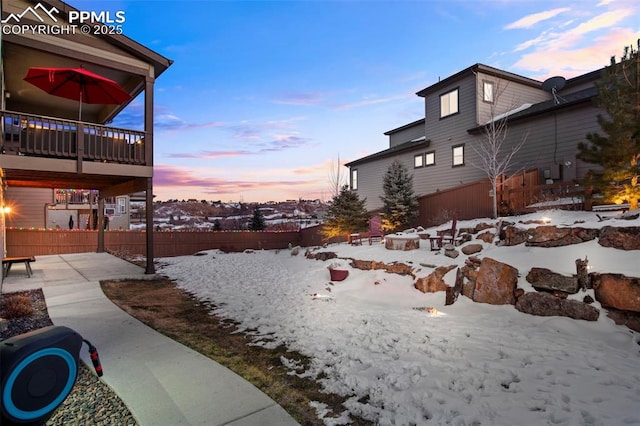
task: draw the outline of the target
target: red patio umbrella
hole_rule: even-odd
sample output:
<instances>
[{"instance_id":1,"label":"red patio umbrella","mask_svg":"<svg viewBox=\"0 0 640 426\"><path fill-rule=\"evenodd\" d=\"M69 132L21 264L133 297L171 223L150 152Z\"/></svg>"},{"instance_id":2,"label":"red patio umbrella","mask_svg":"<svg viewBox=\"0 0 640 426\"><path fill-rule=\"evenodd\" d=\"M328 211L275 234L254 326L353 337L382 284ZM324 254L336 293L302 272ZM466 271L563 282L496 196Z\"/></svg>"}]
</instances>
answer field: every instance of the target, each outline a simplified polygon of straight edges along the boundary
<instances>
[{"instance_id":1,"label":"red patio umbrella","mask_svg":"<svg viewBox=\"0 0 640 426\"><path fill-rule=\"evenodd\" d=\"M50 94L80 102L79 119L81 121L82 103L95 104L121 104L130 99L130 95L114 81L82 68L65 68L30 67L24 80Z\"/></svg>"}]
</instances>

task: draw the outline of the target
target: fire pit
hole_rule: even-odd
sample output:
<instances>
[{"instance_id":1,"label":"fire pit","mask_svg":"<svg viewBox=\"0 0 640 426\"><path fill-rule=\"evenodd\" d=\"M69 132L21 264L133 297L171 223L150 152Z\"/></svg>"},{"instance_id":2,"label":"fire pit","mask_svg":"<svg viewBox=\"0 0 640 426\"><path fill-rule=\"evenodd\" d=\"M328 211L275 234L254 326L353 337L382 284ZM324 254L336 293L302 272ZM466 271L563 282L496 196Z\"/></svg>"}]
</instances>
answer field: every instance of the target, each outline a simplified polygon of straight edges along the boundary
<instances>
[{"instance_id":1,"label":"fire pit","mask_svg":"<svg viewBox=\"0 0 640 426\"><path fill-rule=\"evenodd\" d=\"M401 250L406 251L410 250L419 249L420 245L420 237L415 233L413 234L394 234L385 236L385 248L391 250Z\"/></svg>"}]
</instances>

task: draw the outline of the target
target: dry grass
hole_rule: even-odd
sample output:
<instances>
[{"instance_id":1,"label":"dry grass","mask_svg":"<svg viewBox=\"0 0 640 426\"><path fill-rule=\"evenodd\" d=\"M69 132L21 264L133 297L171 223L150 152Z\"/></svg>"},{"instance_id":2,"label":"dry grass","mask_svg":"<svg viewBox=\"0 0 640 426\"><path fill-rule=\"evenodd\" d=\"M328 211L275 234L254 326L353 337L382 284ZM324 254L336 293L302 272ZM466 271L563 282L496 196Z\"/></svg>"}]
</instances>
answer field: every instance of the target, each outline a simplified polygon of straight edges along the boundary
<instances>
[{"instance_id":1,"label":"dry grass","mask_svg":"<svg viewBox=\"0 0 640 426\"><path fill-rule=\"evenodd\" d=\"M319 384L313 380L290 375L280 360L281 355L304 364L309 360L300 354L289 352L283 346L272 350L248 345L249 341L243 333L233 333L238 328L233 324L210 314L211 306L201 303L192 296L176 287L175 283L167 279L150 280L106 281L102 283L103 290L108 297L125 311L154 329L218 362L240 375L267 394L278 403L300 423L306 425L322 425L313 408L309 404L310 400L322 402L333 408L335 413L340 413L344 410L342 397L321 392ZM353 425L367 425L371 423L361 419L354 419Z\"/></svg>"},{"instance_id":2,"label":"dry grass","mask_svg":"<svg viewBox=\"0 0 640 426\"><path fill-rule=\"evenodd\" d=\"M27 317L31 316L34 312L30 298L28 296L20 295L13 295L5 298L4 297L2 302L3 306L2 307L3 315L6 319L10 319Z\"/></svg>"}]
</instances>

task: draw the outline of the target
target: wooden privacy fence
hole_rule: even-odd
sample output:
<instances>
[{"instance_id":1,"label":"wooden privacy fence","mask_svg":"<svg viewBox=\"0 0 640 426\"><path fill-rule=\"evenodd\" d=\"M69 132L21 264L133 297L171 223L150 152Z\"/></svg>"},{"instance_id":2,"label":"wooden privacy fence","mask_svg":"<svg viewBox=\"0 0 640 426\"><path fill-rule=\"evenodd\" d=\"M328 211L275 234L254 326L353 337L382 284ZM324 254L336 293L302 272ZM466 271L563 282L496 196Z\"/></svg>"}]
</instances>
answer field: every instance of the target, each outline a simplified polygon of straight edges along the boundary
<instances>
[{"instance_id":1,"label":"wooden privacy fence","mask_svg":"<svg viewBox=\"0 0 640 426\"><path fill-rule=\"evenodd\" d=\"M548 184L540 184L540 171L536 169L530 169L507 178L500 179L498 183L497 199L498 203L498 216L504 216L514 214L521 214L547 208L591 209L591 193L575 182L559 182ZM492 216L493 212L491 190L489 179L483 179L477 181L423 196L419 198L419 219L417 224L426 227L438 225L451 220L454 215L459 219L471 219Z\"/></svg>"},{"instance_id":2,"label":"wooden privacy fence","mask_svg":"<svg viewBox=\"0 0 640 426\"><path fill-rule=\"evenodd\" d=\"M237 252L247 249L281 249L293 245L300 245L302 241L315 242L313 235L318 230L307 230L304 234L300 231L278 232L227 231L162 232L154 232L154 257L165 257L190 255L203 250L218 249ZM60 230L38 230L7 228L6 233L7 256L30 256L93 252L97 251L98 231L74 230L70 231ZM145 231L105 231L105 251L133 255L146 255L146 244Z\"/></svg>"},{"instance_id":3,"label":"wooden privacy fence","mask_svg":"<svg viewBox=\"0 0 640 426\"><path fill-rule=\"evenodd\" d=\"M419 198L419 225L426 227L438 225L452 219L454 214L459 219L471 219L481 217L490 217L492 214L492 199L490 196L491 187L488 180L484 179L478 181L423 196Z\"/></svg>"},{"instance_id":4,"label":"wooden privacy fence","mask_svg":"<svg viewBox=\"0 0 640 426\"><path fill-rule=\"evenodd\" d=\"M548 184L540 184L540 174L538 169L531 169L510 177L501 182L498 192L498 199L502 204L502 214L525 213L544 208L566 208L583 209L585 204L585 192L584 187L573 182L559 182Z\"/></svg>"}]
</instances>

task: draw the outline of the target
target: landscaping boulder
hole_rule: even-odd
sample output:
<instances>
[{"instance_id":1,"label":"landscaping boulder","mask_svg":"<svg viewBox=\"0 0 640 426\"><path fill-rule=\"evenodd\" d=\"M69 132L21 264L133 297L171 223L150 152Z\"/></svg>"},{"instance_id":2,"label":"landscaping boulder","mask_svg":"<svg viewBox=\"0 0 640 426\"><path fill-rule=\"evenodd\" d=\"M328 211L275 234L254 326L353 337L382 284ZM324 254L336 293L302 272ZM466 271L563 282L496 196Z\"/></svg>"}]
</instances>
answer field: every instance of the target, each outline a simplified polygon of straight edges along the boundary
<instances>
[{"instance_id":1,"label":"landscaping boulder","mask_svg":"<svg viewBox=\"0 0 640 426\"><path fill-rule=\"evenodd\" d=\"M478 273L477 269L474 268L468 265L465 265L461 267L461 271L464 278L465 278L469 281L475 282L477 278Z\"/></svg>"},{"instance_id":2,"label":"landscaping boulder","mask_svg":"<svg viewBox=\"0 0 640 426\"><path fill-rule=\"evenodd\" d=\"M555 226L541 226L527 230L530 235L526 242L526 246L545 247L556 247L577 244L595 239L598 235L599 229L581 228L559 228Z\"/></svg>"},{"instance_id":3,"label":"landscaping boulder","mask_svg":"<svg viewBox=\"0 0 640 426\"><path fill-rule=\"evenodd\" d=\"M445 303L445 307L446 306L454 304L457 299L463 288L464 279L463 274L459 267L456 271L456 279L453 287L446 287Z\"/></svg>"},{"instance_id":4,"label":"landscaping boulder","mask_svg":"<svg viewBox=\"0 0 640 426\"><path fill-rule=\"evenodd\" d=\"M634 277L628 277L622 274L604 273L603 274L593 273L591 276L592 285L595 290L595 298L603 306L627 311L640 312L640 278Z\"/></svg>"},{"instance_id":5,"label":"landscaping boulder","mask_svg":"<svg viewBox=\"0 0 640 426\"><path fill-rule=\"evenodd\" d=\"M491 228L494 228L495 226L494 224L490 224L483 222L475 225L474 227L460 228L460 233L464 232L472 234L476 234L481 231Z\"/></svg>"},{"instance_id":6,"label":"landscaping boulder","mask_svg":"<svg viewBox=\"0 0 640 426\"><path fill-rule=\"evenodd\" d=\"M444 255L450 258L457 258L459 255L459 253L452 244L446 244L444 248Z\"/></svg>"},{"instance_id":7,"label":"landscaping boulder","mask_svg":"<svg viewBox=\"0 0 640 426\"><path fill-rule=\"evenodd\" d=\"M640 332L640 313L631 312L627 311L621 311L614 309L608 309L607 316L613 320L617 325L623 325L637 332Z\"/></svg>"},{"instance_id":8,"label":"landscaping boulder","mask_svg":"<svg viewBox=\"0 0 640 426\"><path fill-rule=\"evenodd\" d=\"M337 258L337 254L334 252L321 252L315 253L307 252L305 256L306 256L306 258L324 261L332 259Z\"/></svg>"},{"instance_id":9,"label":"landscaping boulder","mask_svg":"<svg viewBox=\"0 0 640 426\"><path fill-rule=\"evenodd\" d=\"M456 267L455 265L450 265L448 266L441 266L435 269L432 273L425 277L419 278L416 281L414 285L415 288L424 293L431 293L441 291L446 291L448 285L444 282L443 278L447 273Z\"/></svg>"},{"instance_id":10,"label":"landscaping boulder","mask_svg":"<svg viewBox=\"0 0 640 426\"><path fill-rule=\"evenodd\" d=\"M511 246L520 244L525 242L529 237L527 230L510 225L504 228L504 245Z\"/></svg>"},{"instance_id":11,"label":"landscaping boulder","mask_svg":"<svg viewBox=\"0 0 640 426\"><path fill-rule=\"evenodd\" d=\"M577 293L579 289L578 281L577 277L571 276L566 276L553 272L546 268L533 267L527 275L526 279L534 288L549 291L559 291L571 294Z\"/></svg>"},{"instance_id":12,"label":"landscaping boulder","mask_svg":"<svg viewBox=\"0 0 640 426\"><path fill-rule=\"evenodd\" d=\"M625 250L640 250L640 227L617 227L605 226L600 230L598 242L602 247L610 247Z\"/></svg>"},{"instance_id":13,"label":"landscaping boulder","mask_svg":"<svg viewBox=\"0 0 640 426\"><path fill-rule=\"evenodd\" d=\"M469 255L474 254L480 252L483 248L484 247L480 244L469 244L461 248L462 253L466 255Z\"/></svg>"},{"instance_id":14,"label":"landscaping boulder","mask_svg":"<svg viewBox=\"0 0 640 426\"><path fill-rule=\"evenodd\" d=\"M514 291L516 287L518 278L518 270L512 266L487 257L483 258L480 266L475 284L475 289L473 295L473 301L498 305L507 304L514 304L515 300Z\"/></svg>"},{"instance_id":15,"label":"landscaping boulder","mask_svg":"<svg viewBox=\"0 0 640 426\"><path fill-rule=\"evenodd\" d=\"M504 240L503 245L509 246L524 243L529 246L542 247L557 247L580 243L592 240L599 236L599 229L583 228L573 228L565 227L559 228L555 226L540 226L535 228L523 229L512 226L507 226L504 230Z\"/></svg>"},{"instance_id":16,"label":"landscaping boulder","mask_svg":"<svg viewBox=\"0 0 640 426\"><path fill-rule=\"evenodd\" d=\"M515 305L517 310L524 313L540 316L560 316L591 321L596 321L599 316L599 311L594 307L578 301L562 299L547 293L529 292L519 297Z\"/></svg>"},{"instance_id":17,"label":"landscaping boulder","mask_svg":"<svg viewBox=\"0 0 640 426\"><path fill-rule=\"evenodd\" d=\"M393 273L401 275L408 275L413 276L413 267L400 262L395 262L388 264L382 262L365 260L351 259L351 266L356 269L365 270L385 270L386 272Z\"/></svg>"},{"instance_id":18,"label":"landscaping boulder","mask_svg":"<svg viewBox=\"0 0 640 426\"><path fill-rule=\"evenodd\" d=\"M494 233L490 232L491 231L487 231L480 234L475 238L487 243L489 243L489 244L493 242L495 236Z\"/></svg>"}]
</instances>

